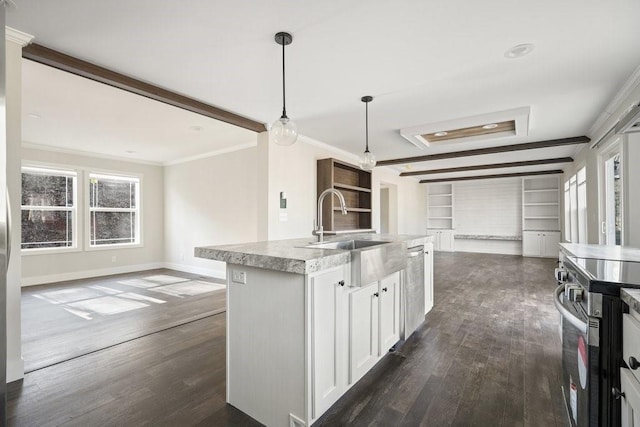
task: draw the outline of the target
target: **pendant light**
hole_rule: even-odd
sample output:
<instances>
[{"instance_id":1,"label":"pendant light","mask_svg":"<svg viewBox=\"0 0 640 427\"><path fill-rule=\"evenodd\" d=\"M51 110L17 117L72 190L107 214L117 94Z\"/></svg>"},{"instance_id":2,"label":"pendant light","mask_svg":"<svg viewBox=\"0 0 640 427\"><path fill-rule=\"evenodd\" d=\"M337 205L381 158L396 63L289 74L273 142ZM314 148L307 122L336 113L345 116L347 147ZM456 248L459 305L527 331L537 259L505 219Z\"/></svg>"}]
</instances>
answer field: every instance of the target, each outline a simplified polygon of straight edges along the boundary
<instances>
[{"instance_id":1,"label":"pendant light","mask_svg":"<svg viewBox=\"0 0 640 427\"><path fill-rule=\"evenodd\" d=\"M282 81L283 105L282 116L271 125L270 132L270 139L278 145L289 146L295 143L298 136L298 132L296 124L288 118L286 113L285 82L285 46L292 43L292 35L286 32L278 32L275 36L276 43L282 46Z\"/></svg>"},{"instance_id":2,"label":"pendant light","mask_svg":"<svg viewBox=\"0 0 640 427\"><path fill-rule=\"evenodd\" d=\"M374 155L369 151L368 142L368 103L373 100L373 96L362 96L361 101L365 103L366 111L366 143L365 150L363 154L360 158L359 164L361 169L366 171L370 171L374 168L376 164L376 160Z\"/></svg>"}]
</instances>

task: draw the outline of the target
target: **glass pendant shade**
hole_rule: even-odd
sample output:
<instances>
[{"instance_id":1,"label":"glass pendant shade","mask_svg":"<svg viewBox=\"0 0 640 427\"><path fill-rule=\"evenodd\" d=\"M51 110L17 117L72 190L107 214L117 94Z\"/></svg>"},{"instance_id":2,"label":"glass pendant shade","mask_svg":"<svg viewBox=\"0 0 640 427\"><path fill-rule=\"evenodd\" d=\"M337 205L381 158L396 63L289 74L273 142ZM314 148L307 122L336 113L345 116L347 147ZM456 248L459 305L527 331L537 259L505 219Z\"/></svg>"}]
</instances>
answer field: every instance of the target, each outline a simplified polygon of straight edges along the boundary
<instances>
[{"instance_id":1,"label":"glass pendant shade","mask_svg":"<svg viewBox=\"0 0 640 427\"><path fill-rule=\"evenodd\" d=\"M366 150L360 158L359 163L361 169L367 171L372 171L376 164L376 160L374 155L370 152Z\"/></svg>"},{"instance_id":2,"label":"glass pendant shade","mask_svg":"<svg viewBox=\"0 0 640 427\"><path fill-rule=\"evenodd\" d=\"M279 145L285 146L289 146L295 143L298 136L298 132L296 124L291 120L287 117L281 117L273 123L270 129L269 133L271 141Z\"/></svg>"}]
</instances>

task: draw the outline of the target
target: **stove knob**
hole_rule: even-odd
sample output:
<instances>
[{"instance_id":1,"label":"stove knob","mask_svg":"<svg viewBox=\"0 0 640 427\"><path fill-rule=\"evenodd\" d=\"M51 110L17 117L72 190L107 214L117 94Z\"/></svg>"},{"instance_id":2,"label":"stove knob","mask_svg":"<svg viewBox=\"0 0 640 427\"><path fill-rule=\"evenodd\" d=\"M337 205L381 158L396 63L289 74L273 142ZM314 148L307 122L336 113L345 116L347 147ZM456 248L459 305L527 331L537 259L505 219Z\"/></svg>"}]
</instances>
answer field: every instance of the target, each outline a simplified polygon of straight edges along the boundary
<instances>
[{"instance_id":1,"label":"stove knob","mask_svg":"<svg viewBox=\"0 0 640 427\"><path fill-rule=\"evenodd\" d=\"M633 370L635 370L640 367L640 363L635 357L631 356L628 363L630 368Z\"/></svg>"}]
</instances>

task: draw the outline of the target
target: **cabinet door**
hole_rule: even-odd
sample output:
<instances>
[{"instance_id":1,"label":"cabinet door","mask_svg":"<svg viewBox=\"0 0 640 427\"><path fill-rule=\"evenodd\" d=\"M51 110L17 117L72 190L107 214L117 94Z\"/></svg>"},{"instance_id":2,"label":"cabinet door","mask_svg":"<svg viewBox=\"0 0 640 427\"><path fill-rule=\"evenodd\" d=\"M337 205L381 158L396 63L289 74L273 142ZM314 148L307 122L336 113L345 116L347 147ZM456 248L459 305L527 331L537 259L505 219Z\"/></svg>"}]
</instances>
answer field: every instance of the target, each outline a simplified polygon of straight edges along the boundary
<instances>
[{"instance_id":1,"label":"cabinet door","mask_svg":"<svg viewBox=\"0 0 640 427\"><path fill-rule=\"evenodd\" d=\"M621 401L621 427L635 427L640 426L640 385L633 375L630 374L628 369L622 368L620 369L621 377L621 390L624 394L624 397L620 399Z\"/></svg>"},{"instance_id":2,"label":"cabinet door","mask_svg":"<svg viewBox=\"0 0 640 427\"><path fill-rule=\"evenodd\" d=\"M343 339L346 333L343 314L344 295L345 291L344 271L340 268L311 278L310 285L312 296L311 332L312 346L311 375L313 383L312 418L315 418L327 410L342 394L346 387L346 375L343 354L345 350Z\"/></svg>"},{"instance_id":3,"label":"cabinet door","mask_svg":"<svg viewBox=\"0 0 640 427\"><path fill-rule=\"evenodd\" d=\"M548 232L542 232L542 246L541 244L542 256L545 257L558 258L559 254L560 232L555 232L552 231Z\"/></svg>"},{"instance_id":4,"label":"cabinet door","mask_svg":"<svg viewBox=\"0 0 640 427\"><path fill-rule=\"evenodd\" d=\"M400 314L399 293L400 289L399 285L400 272L395 273L386 277L380 281L379 299L380 309L379 321L380 339L380 343L378 355L382 356L395 344L399 341L400 335L399 325L400 321Z\"/></svg>"},{"instance_id":5,"label":"cabinet door","mask_svg":"<svg viewBox=\"0 0 640 427\"><path fill-rule=\"evenodd\" d=\"M378 360L378 326L379 304L378 281L365 287L359 289L350 293L349 298L349 317L350 369L349 382L354 383L360 379Z\"/></svg>"},{"instance_id":6,"label":"cabinet door","mask_svg":"<svg viewBox=\"0 0 640 427\"><path fill-rule=\"evenodd\" d=\"M439 239L440 241L440 231L432 230L427 229L427 236L433 236L434 238L433 245L435 250L440 250Z\"/></svg>"},{"instance_id":7,"label":"cabinet door","mask_svg":"<svg viewBox=\"0 0 640 427\"><path fill-rule=\"evenodd\" d=\"M424 266L425 288L425 315L432 309L434 304L433 281L433 260L434 256L433 251L433 245L430 243L425 244Z\"/></svg>"},{"instance_id":8,"label":"cabinet door","mask_svg":"<svg viewBox=\"0 0 640 427\"><path fill-rule=\"evenodd\" d=\"M541 256L541 233L533 231L523 231L522 246L523 244L523 256Z\"/></svg>"},{"instance_id":9,"label":"cabinet door","mask_svg":"<svg viewBox=\"0 0 640 427\"><path fill-rule=\"evenodd\" d=\"M453 251L453 241L454 243L453 234L453 230L444 230L440 232L440 235L439 250L444 251L449 251L449 252Z\"/></svg>"}]
</instances>

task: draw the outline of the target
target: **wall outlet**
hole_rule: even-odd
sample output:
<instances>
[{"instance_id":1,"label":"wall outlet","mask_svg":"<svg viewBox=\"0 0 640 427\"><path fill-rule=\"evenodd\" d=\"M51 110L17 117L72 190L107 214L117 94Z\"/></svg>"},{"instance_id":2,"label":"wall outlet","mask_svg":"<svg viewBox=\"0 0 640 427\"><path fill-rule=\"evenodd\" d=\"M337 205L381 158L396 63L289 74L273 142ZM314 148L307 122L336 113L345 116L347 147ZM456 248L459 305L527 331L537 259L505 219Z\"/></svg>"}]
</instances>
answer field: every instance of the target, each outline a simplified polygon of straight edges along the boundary
<instances>
[{"instance_id":1,"label":"wall outlet","mask_svg":"<svg viewBox=\"0 0 640 427\"><path fill-rule=\"evenodd\" d=\"M115 263L117 260L117 258L114 254L111 259L112 263Z\"/></svg>"},{"instance_id":2,"label":"wall outlet","mask_svg":"<svg viewBox=\"0 0 640 427\"><path fill-rule=\"evenodd\" d=\"M246 284L246 273L242 271L235 271L235 269L232 273L232 281L236 283L245 284Z\"/></svg>"}]
</instances>

